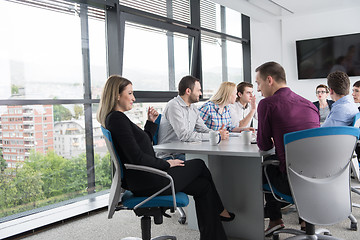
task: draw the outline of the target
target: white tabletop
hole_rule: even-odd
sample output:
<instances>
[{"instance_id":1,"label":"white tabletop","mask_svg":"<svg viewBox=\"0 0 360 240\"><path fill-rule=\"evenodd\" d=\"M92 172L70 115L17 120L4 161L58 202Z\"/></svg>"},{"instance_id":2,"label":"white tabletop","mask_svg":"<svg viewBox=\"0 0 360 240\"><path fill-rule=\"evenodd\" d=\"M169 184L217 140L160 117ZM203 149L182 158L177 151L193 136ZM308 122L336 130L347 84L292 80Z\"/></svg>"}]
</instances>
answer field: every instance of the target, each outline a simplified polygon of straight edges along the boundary
<instances>
[{"instance_id":1,"label":"white tabletop","mask_svg":"<svg viewBox=\"0 0 360 240\"><path fill-rule=\"evenodd\" d=\"M215 155L239 156L252 157L259 157L270 154L274 151L260 151L257 144L244 144L242 137L231 137L227 140L221 141L218 145L214 146L210 145L209 141L197 142L180 142L180 141L163 144L153 146L156 152L178 152L198 154Z\"/></svg>"}]
</instances>

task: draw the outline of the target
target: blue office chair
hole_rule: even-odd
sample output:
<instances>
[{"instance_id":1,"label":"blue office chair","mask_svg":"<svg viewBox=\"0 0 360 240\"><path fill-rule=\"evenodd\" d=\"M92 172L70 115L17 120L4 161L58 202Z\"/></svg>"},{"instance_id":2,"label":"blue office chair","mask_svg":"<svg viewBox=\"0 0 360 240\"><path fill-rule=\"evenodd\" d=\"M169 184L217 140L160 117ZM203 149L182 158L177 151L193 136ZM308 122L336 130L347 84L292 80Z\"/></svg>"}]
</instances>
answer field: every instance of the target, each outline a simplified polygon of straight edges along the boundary
<instances>
[{"instance_id":1,"label":"blue office chair","mask_svg":"<svg viewBox=\"0 0 360 240\"><path fill-rule=\"evenodd\" d=\"M157 145L158 143L158 137L160 124L161 120L162 114L159 114L157 118L154 123L156 123L158 126L155 133L153 137L153 145Z\"/></svg>"},{"instance_id":2,"label":"blue office chair","mask_svg":"<svg viewBox=\"0 0 360 240\"><path fill-rule=\"evenodd\" d=\"M160 240L171 239L176 240L176 236L162 236L154 238L151 238L151 221L150 217L154 217L154 224L162 224L163 220L163 215L167 216L164 212L169 209L173 213L177 207L184 207L188 205L189 201L188 197L185 193L179 192L175 194L175 190L173 180L171 176L165 172L151 167L129 164L123 164L120 159L115 149L110 131L102 127L101 128L105 138L106 144L111 156L112 161L115 167L115 173L113 177L109 197L108 216L109 220L113 215L115 211L122 210L133 210L137 216L141 217L142 240L148 240L152 239ZM143 171L159 175L169 179L170 184L149 197L135 197L131 191L125 190L121 187L121 182L123 178L123 172L129 169ZM172 195L162 196L158 194L169 188L172 190Z\"/></svg>"},{"instance_id":3,"label":"blue office chair","mask_svg":"<svg viewBox=\"0 0 360 240\"><path fill-rule=\"evenodd\" d=\"M158 139L160 124L162 115L160 113L154 123L156 123L158 126L155 133L153 137L153 145L157 145L158 143ZM186 215L184 211L181 207L177 207L178 213L179 211L180 216L178 220L179 223L181 224L185 224L186 222Z\"/></svg>"},{"instance_id":4,"label":"blue office chair","mask_svg":"<svg viewBox=\"0 0 360 240\"><path fill-rule=\"evenodd\" d=\"M353 121L352 126L359 128L360 126L360 112L356 114Z\"/></svg>"},{"instance_id":5,"label":"blue office chair","mask_svg":"<svg viewBox=\"0 0 360 240\"><path fill-rule=\"evenodd\" d=\"M355 180L360 181L359 171L360 165L359 161L358 160L358 156L354 153L351 163L352 175L353 176ZM356 218L352 215L350 215L349 218L351 220L351 224L350 229L357 231L357 222ZM360 112L356 114L353 121L352 126L359 128L360 126ZM351 190L352 192L357 194L360 195L360 187L356 186L351 186ZM355 207L360 208L360 205L356 203L353 203L352 206ZM360 148L360 144L358 140L357 147L358 148Z\"/></svg>"},{"instance_id":6,"label":"blue office chair","mask_svg":"<svg viewBox=\"0 0 360 240\"><path fill-rule=\"evenodd\" d=\"M282 229L273 233L273 239L279 239L279 233L289 233L299 235L291 239L339 239L331 236L329 231L325 229L319 229L315 231L315 224L322 225L329 225L337 223L348 217L351 211L350 170L350 164L354 149L358 139L360 131L359 128L349 127L330 127L316 128L285 134L284 139L287 171L289 183L295 205L296 205L299 216L306 222L306 232L300 230L290 229Z\"/></svg>"}]
</instances>

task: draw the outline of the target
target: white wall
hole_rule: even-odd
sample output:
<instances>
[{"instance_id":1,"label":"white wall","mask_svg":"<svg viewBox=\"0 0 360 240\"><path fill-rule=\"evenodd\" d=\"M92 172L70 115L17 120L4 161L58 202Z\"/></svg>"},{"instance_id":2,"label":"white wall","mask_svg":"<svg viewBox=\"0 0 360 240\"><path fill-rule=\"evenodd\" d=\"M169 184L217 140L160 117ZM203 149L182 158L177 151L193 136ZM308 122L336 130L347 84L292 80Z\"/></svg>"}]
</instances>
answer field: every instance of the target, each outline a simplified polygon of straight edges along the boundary
<instances>
[{"instance_id":1,"label":"white wall","mask_svg":"<svg viewBox=\"0 0 360 240\"><path fill-rule=\"evenodd\" d=\"M255 68L261 64L268 61L277 61L284 67L286 72L288 85L297 93L306 98L312 101L316 101L315 90L316 86L323 83L327 84L325 79L303 80L299 81L297 77L296 54L295 41L297 40L355 33L360 33L360 8L358 7L353 9L302 16L294 17L286 17L281 20L270 20L265 23L261 23L256 21L251 21L251 25L252 77L253 83L255 79ZM351 86L355 81L360 80L360 77L351 77Z\"/></svg>"}]
</instances>

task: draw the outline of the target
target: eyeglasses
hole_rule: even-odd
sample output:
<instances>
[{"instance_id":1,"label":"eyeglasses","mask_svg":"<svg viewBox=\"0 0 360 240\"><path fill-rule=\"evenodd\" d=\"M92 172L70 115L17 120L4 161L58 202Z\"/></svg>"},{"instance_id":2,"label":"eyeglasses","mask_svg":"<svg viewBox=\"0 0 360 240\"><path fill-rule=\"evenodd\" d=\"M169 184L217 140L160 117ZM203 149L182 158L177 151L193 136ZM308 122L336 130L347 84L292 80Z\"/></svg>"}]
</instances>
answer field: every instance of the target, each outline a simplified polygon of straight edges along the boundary
<instances>
[{"instance_id":1,"label":"eyeglasses","mask_svg":"<svg viewBox=\"0 0 360 240\"><path fill-rule=\"evenodd\" d=\"M324 94L328 92L325 91L316 91L316 94Z\"/></svg>"}]
</instances>

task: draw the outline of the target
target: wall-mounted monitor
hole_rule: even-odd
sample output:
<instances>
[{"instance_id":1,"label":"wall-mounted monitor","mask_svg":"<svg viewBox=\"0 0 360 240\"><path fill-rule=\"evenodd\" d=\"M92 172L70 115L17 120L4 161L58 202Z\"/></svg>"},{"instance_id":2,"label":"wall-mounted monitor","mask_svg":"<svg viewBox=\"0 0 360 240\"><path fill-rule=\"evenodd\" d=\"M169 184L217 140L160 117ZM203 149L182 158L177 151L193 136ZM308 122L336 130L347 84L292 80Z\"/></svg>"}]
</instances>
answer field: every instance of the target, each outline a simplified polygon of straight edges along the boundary
<instances>
[{"instance_id":1,"label":"wall-mounted monitor","mask_svg":"<svg viewBox=\"0 0 360 240\"><path fill-rule=\"evenodd\" d=\"M297 67L299 80L305 79L326 78L328 74L337 70L345 72L350 76L360 76L360 33L354 34L320 38L301 40L296 41Z\"/></svg>"}]
</instances>

